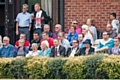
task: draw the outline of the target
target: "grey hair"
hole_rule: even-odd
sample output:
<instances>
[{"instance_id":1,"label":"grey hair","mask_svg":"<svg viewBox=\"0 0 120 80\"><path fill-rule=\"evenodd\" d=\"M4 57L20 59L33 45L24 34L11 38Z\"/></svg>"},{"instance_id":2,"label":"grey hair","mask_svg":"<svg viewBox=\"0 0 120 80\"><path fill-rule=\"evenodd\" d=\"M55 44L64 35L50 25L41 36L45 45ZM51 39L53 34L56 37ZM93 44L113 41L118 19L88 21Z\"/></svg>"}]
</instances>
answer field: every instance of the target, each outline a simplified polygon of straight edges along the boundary
<instances>
[{"instance_id":1,"label":"grey hair","mask_svg":"<svg viewBox=\"0 0 120 80\"><path fill-rule=\"evenodd\" d=\"M28 9L29 6L27 4L23 4L24 7L25 5Z\"/></svg>"},{"instance_id":2,"label":"grey hair","mask_svg":"<svg viewBox=\"0 0 120 80\"><path fill-rule=\"evenodd\" d=\"M50 28L50 25L46 24L44 24L44 27L47 26Z\"/></svg>"},{"instance_id":3,"label":"grey hair","mask_svg":"<svg viewBox=\"0 0 120 80\"><path fill-rule=\"evenodd\" d=\"M37 43L33 43L32 46L35 46L37 49L38 47Z\"/></svg>"},{"instance_id":4,"label":"grey hair","mask_svg":"<svg viewBox=\"0 0 120 80\"><path fill-rule=\"evenodd\" d=\"M45 44L47 47L48 48L49 48L49 44L47 40L44 41L43 40L41 44Z\"/></svg>"},{"instance_id":5,"label":"grey hair","mask_svg":"<svg viewBox=\"0 0 120 80\"><path fill-rule=\"evenodd\" d=\"M23 39L21 39L17 42L24 43L26 41Z\"/></svg>"},{"instance_id":6,"label":"grey hair","mask_svg":"<svg viewBox=\"0 0 120 80\"><path fill-rule=\"evenodd\" d=\"M4 36L6 37L3 37L3 39L7 39L9 42L10 40L8 36Z\"/></svg>"}]
</instances>

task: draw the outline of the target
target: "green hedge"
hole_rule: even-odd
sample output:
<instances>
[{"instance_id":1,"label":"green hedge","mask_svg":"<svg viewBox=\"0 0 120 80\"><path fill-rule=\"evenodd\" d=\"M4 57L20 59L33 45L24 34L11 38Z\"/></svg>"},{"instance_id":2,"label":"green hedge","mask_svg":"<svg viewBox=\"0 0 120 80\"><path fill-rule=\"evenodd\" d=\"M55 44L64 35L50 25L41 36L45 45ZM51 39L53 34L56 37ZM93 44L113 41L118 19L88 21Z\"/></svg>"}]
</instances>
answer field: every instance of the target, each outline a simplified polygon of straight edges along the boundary
<instances>
[{"instance_id":1,"label":"green hedge","mask_svg":"<svg viewBox=\"0 0 120 80\"><path fill-rule=\"evenodd\" d=\"M111 56L107 55L97 54L96 55L84 56L77 57L61 58L51 58L43 57L25 58L10 58L8 59L4 58L0 58L0 79L120 79L120 56L110 55Z\"/></svg>"}]
</instances>

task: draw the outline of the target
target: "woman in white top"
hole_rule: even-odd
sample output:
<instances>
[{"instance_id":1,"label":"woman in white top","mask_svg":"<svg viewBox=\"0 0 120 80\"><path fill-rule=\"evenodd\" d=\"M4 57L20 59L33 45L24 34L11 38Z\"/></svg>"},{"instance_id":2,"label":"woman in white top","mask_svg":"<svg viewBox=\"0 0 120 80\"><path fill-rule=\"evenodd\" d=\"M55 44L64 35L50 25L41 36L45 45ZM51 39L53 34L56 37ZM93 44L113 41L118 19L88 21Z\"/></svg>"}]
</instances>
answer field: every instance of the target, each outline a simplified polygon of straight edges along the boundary
<instances>
[{"instance_id":1,"label":"woman in white top","mask_svg":"<svg viewBox=\"0 0 120 80\"><path fill-rule=\"evenodd\" d=\"M90 34L89 29L87 25L82 25L82 33L84 34L84 38L83 41L87 40L85 39L90 39L93 46L94 43L94 40L92 35Z\"/></svg>"},{"instance_id":2,"label":"woman in white top","mask_svg":"<svg viewBox=\"0 0 120 80\"><path fill-rule=\"evenodd\" d=\"M88 21L86 23L89 29L90 34L92 35L94 40L98 39L97 38L97 31L95 26L94 25L94 21L90 18L86 20Z\"/></svg>"},{"instance_id":3,"label":"woman in white top","mask_svg":"<svg viewBox=\"0 0 120 80\"><path fill-rule=\"evenodd\" d=\"M40 51L38 49L38 45L35 43L33 43L32 46L32 51L28 51L30 52L25 56L28 57L34 57L39 55Z\"/></svg>"}]
</instances>

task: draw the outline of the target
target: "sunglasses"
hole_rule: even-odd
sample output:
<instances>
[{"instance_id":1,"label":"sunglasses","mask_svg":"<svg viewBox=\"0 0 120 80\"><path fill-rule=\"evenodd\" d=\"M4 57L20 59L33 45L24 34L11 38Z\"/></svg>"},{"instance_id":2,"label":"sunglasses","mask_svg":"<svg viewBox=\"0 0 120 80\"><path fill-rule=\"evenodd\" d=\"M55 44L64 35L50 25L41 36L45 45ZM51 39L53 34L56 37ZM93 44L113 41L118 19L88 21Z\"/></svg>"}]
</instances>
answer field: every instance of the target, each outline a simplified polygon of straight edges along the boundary
<instances>
[{"instance_id":1,"label":"sunglasses","mask_svg":"<svg viewBox=\"0 0 120 80\"><path fill-rule=\"evenodd\" d=\"M77 23L72 23L75 24L79 24Z\"/></svg>"}]
</instances>

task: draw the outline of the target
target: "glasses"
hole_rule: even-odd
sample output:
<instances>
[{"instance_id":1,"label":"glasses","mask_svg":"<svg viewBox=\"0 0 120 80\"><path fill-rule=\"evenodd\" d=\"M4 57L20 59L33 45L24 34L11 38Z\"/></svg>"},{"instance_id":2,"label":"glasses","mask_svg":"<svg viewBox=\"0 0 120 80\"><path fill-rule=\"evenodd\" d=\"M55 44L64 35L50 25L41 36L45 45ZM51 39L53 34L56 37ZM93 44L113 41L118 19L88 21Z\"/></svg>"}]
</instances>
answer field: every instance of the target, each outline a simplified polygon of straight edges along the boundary
<instances>
[{"instance_id":1,"label":"glasses","mask_svg":"<svg viewBox=\"0 0 120 80\"><path fill-rule=\"evenodd\" d=\"M72 23L75 24L79 24L77 23Z\"/></svg>"},{"instance_id":2,"label":"glasses","mask_svg":"<svg viewBox=\"0 0 120 80\"><path fill-rule=\"evenodd\" d=\"M59 27L54 27L57 28Z\"/></svg>"}]
</instances>

